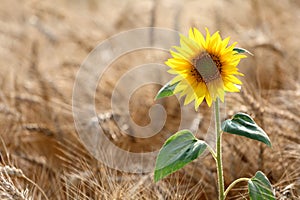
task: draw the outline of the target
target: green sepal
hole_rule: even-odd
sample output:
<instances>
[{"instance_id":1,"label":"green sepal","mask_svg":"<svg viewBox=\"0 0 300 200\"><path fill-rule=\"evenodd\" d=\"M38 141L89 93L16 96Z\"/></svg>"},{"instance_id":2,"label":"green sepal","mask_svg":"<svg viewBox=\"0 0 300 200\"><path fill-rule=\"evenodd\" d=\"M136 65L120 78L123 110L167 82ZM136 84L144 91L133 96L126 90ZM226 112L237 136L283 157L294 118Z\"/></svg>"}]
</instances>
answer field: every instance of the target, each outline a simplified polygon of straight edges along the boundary
<instances>
[{"instance_id":1,"label":"green sepal","mask_svg":"<svg viewBox=\"0 0 300 200\"><path fill-rule=\"evenodd\" d=\"M162 179L168 175L180 169L197 158L203 153L207 146L205 142L196 138L189 130L182 130L169 137L161 149L157 157L156 162L154 174L154 181L156 182Z\"/></svg>"},{"instance_id":2,"label":"green sepal","mask_svg":"<svg viewBox=\"0 0 300 200\"><path fill-rule=\"evenodd\" d=\"M256 172L255 176L248 180L248 191L250 199L251 200L275 200L275 196L274 195L272 186L267 177L261 171L257 171L259 172Z\"/></svg>"},{"instance_id":3,"label":"green sepal","mask_svg":"<svg viewBox=\"0 0 300 200\"><path fill-rule=\"evenodd\" d=\"M157 94L155 98L155 99L159 99L165 97L171 96L175 94L173 93L175 89L179 82L177 82L173 84L172 85L170 80L169 82L162 87Z\"/></svg>"},{"instance_id":4,"label":"green sepal","mask_svg":"<svg viewBox=\"0 0 300 200\"><path fill-rule=\"evenodd\" d=\"M268 145L268 146L272 146L270 140L268 136L263 130L263 129L258 126L250 116L244 113L236 113L238 114L234 115L232 119L225 120L222 124L222 130L227 133L234 134L247 137L248 138L262 142Z\"/></svg>"},{"instance_id":5,"label":"green sepal","mask_svg":"<svg viewBox=\"0 0 300 200\"><path fill-rule=\"evenodd\" d=\"M236 51L238 53L236 54L246 53L250 54L252 56L254 55L249 51L245 49L237 47L236 47L232 49L234 50L232 51Z\"/></svg>"}]
</instances>

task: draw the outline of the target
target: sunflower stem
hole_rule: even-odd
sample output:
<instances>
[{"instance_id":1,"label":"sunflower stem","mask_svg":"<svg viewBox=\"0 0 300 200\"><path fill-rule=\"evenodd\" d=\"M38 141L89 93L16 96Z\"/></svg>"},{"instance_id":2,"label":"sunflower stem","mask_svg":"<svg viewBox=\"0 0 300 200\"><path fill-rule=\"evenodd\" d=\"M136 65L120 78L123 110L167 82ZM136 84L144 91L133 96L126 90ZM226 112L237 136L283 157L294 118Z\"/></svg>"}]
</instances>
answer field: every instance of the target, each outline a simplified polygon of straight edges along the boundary
<instances>
[{"instance_id":1,"label":"sunflower stem","mask_svg":"<svg viewBox=\"0 0 300 200\"><path fill-rule=\"evenodd\" d=\"M217 169L218 180L219 192L219 200L224 200L224 179L223 175L222 156L222 150L221 146L222 132L221 127L220 114L219 99L217 98L214 104L215 111L214 115L215 114L216 133L217 141L216 147L216 151L217 157L216 155Z\"/></svg>"}]
</instances>

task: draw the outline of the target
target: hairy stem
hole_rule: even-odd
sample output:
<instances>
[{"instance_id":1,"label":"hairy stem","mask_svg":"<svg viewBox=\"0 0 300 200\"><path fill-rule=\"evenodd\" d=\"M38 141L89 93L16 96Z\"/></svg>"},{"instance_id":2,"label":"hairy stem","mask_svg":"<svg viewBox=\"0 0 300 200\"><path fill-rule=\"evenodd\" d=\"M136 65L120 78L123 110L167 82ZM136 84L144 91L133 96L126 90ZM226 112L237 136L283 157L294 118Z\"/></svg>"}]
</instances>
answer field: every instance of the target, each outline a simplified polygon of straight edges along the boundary
<instances>
[{"instance_id":1,"label":"hairy stem","mask_svg":"<svg viewBox=\"0 0 300 200\"><path fill-rule=\"evenodd\" d=\"M217 143L216 146L216 150L217 158L216 156L217 168L218 181L219 191L219 200L224 200L224 179L223 175L222 156L222 151L221 144L222 134L220 118L220 112L219 103L219 99L217 98L214 104L215 112L215 118Z\"/></svg>"}]
</instances>

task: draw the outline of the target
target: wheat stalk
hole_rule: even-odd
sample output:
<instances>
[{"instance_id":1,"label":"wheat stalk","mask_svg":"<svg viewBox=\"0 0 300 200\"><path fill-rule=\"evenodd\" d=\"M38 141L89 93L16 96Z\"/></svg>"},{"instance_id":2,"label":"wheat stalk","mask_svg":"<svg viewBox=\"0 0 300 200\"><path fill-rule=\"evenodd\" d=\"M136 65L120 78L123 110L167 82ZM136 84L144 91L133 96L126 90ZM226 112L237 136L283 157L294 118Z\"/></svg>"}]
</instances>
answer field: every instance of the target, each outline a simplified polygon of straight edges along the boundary
<instances>
[{"instance_id":1,"label":"wheat stalk","mask_svg":"<svg viewBox=\"0 0 300 200\"><path fill-rule=\"evenodd\" d=\"M24 200L22 199L27 199L24 194L19 191L12 183L12 181L6 181L8 180L4 178L7 177L13 177L22 178L24 179L35 186L42 194L46 200L48 200L48 198L43 190L33 181L24 174L21 169L20 169L6 165L7 166L0 166L0 178L1 176L0 184L0 188L4 190L2 191L6 191L7 196L8 195L14 199L19 200L17 199Z\"/></svg>"}]
</instances>

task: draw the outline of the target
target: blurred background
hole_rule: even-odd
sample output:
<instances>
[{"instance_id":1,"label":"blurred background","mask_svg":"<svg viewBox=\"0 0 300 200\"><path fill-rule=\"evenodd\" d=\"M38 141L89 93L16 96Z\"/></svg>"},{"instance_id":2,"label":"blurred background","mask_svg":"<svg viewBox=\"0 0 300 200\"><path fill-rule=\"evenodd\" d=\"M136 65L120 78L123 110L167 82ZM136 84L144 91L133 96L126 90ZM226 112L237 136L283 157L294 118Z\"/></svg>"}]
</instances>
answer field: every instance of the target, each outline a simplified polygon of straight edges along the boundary
<instances>
[{"instance_id":1,"label":"blurred background","mask_svg":"<svg viewBox=\"0 0 300 200\"><path fill-rule=\"evenodd\" d=\"M84 148L77 135L72 114L72 91L76 76L82 62L99 43L120 32L143 27L159 27L173 29L186 35L190 27L197 27L203 34L206 26L212 33L219 30L223 38L230 36L231 42L238 41L238 46L248 49L255 55L241 61L239 68L244 74L242 92L237 94L227 94L226 111L226 118L231 117L236 111L248 112L269 135L273 146L269 148L257 142L226 134L223 141L225 180L226 187L238 177L252 177L258 169L265 173L275 188L278 199L296 199L300 198L300 66L299 46L300 24L300 0L277 1L271 0L214 0L210 1L192 0L98 0L74 0L38 1L0 0L0 150L1 154L0 187L0 199L45 199L37 185L43 190L49 199L215 199L217 192L216 173L213 159L208 156L197 160L175 174L156 184L153 183L152 174L131 174L110 169L97 160ZM178 114L179 104L173 96L161 102L167 111L167 121L161 133L147 139L138 139L125 134L112 117L110 106L111 92L121 75L136 65L151 62L163 63L170 55L166 52L150 50L141 50L121 57L112 63L103 80L99 81L95 100L99 122L108 138L119 147L132 152L141 152L159 149L163 143L178 127L180 120ZM144 125L149 124L148 110L155 103L153 99L160 86L152 85L140 89L133 95L129 108L132 117L137 124ZM194 127L197 137L201 138L206 133L210 123L210 110L203 104L200 108L201 112L192 115L198 121ZM230 193L228 199L247 199L247 187L241 183ZM28 182L23 175L31 179L35 184Z\"/></svg>"}]
</instances>

